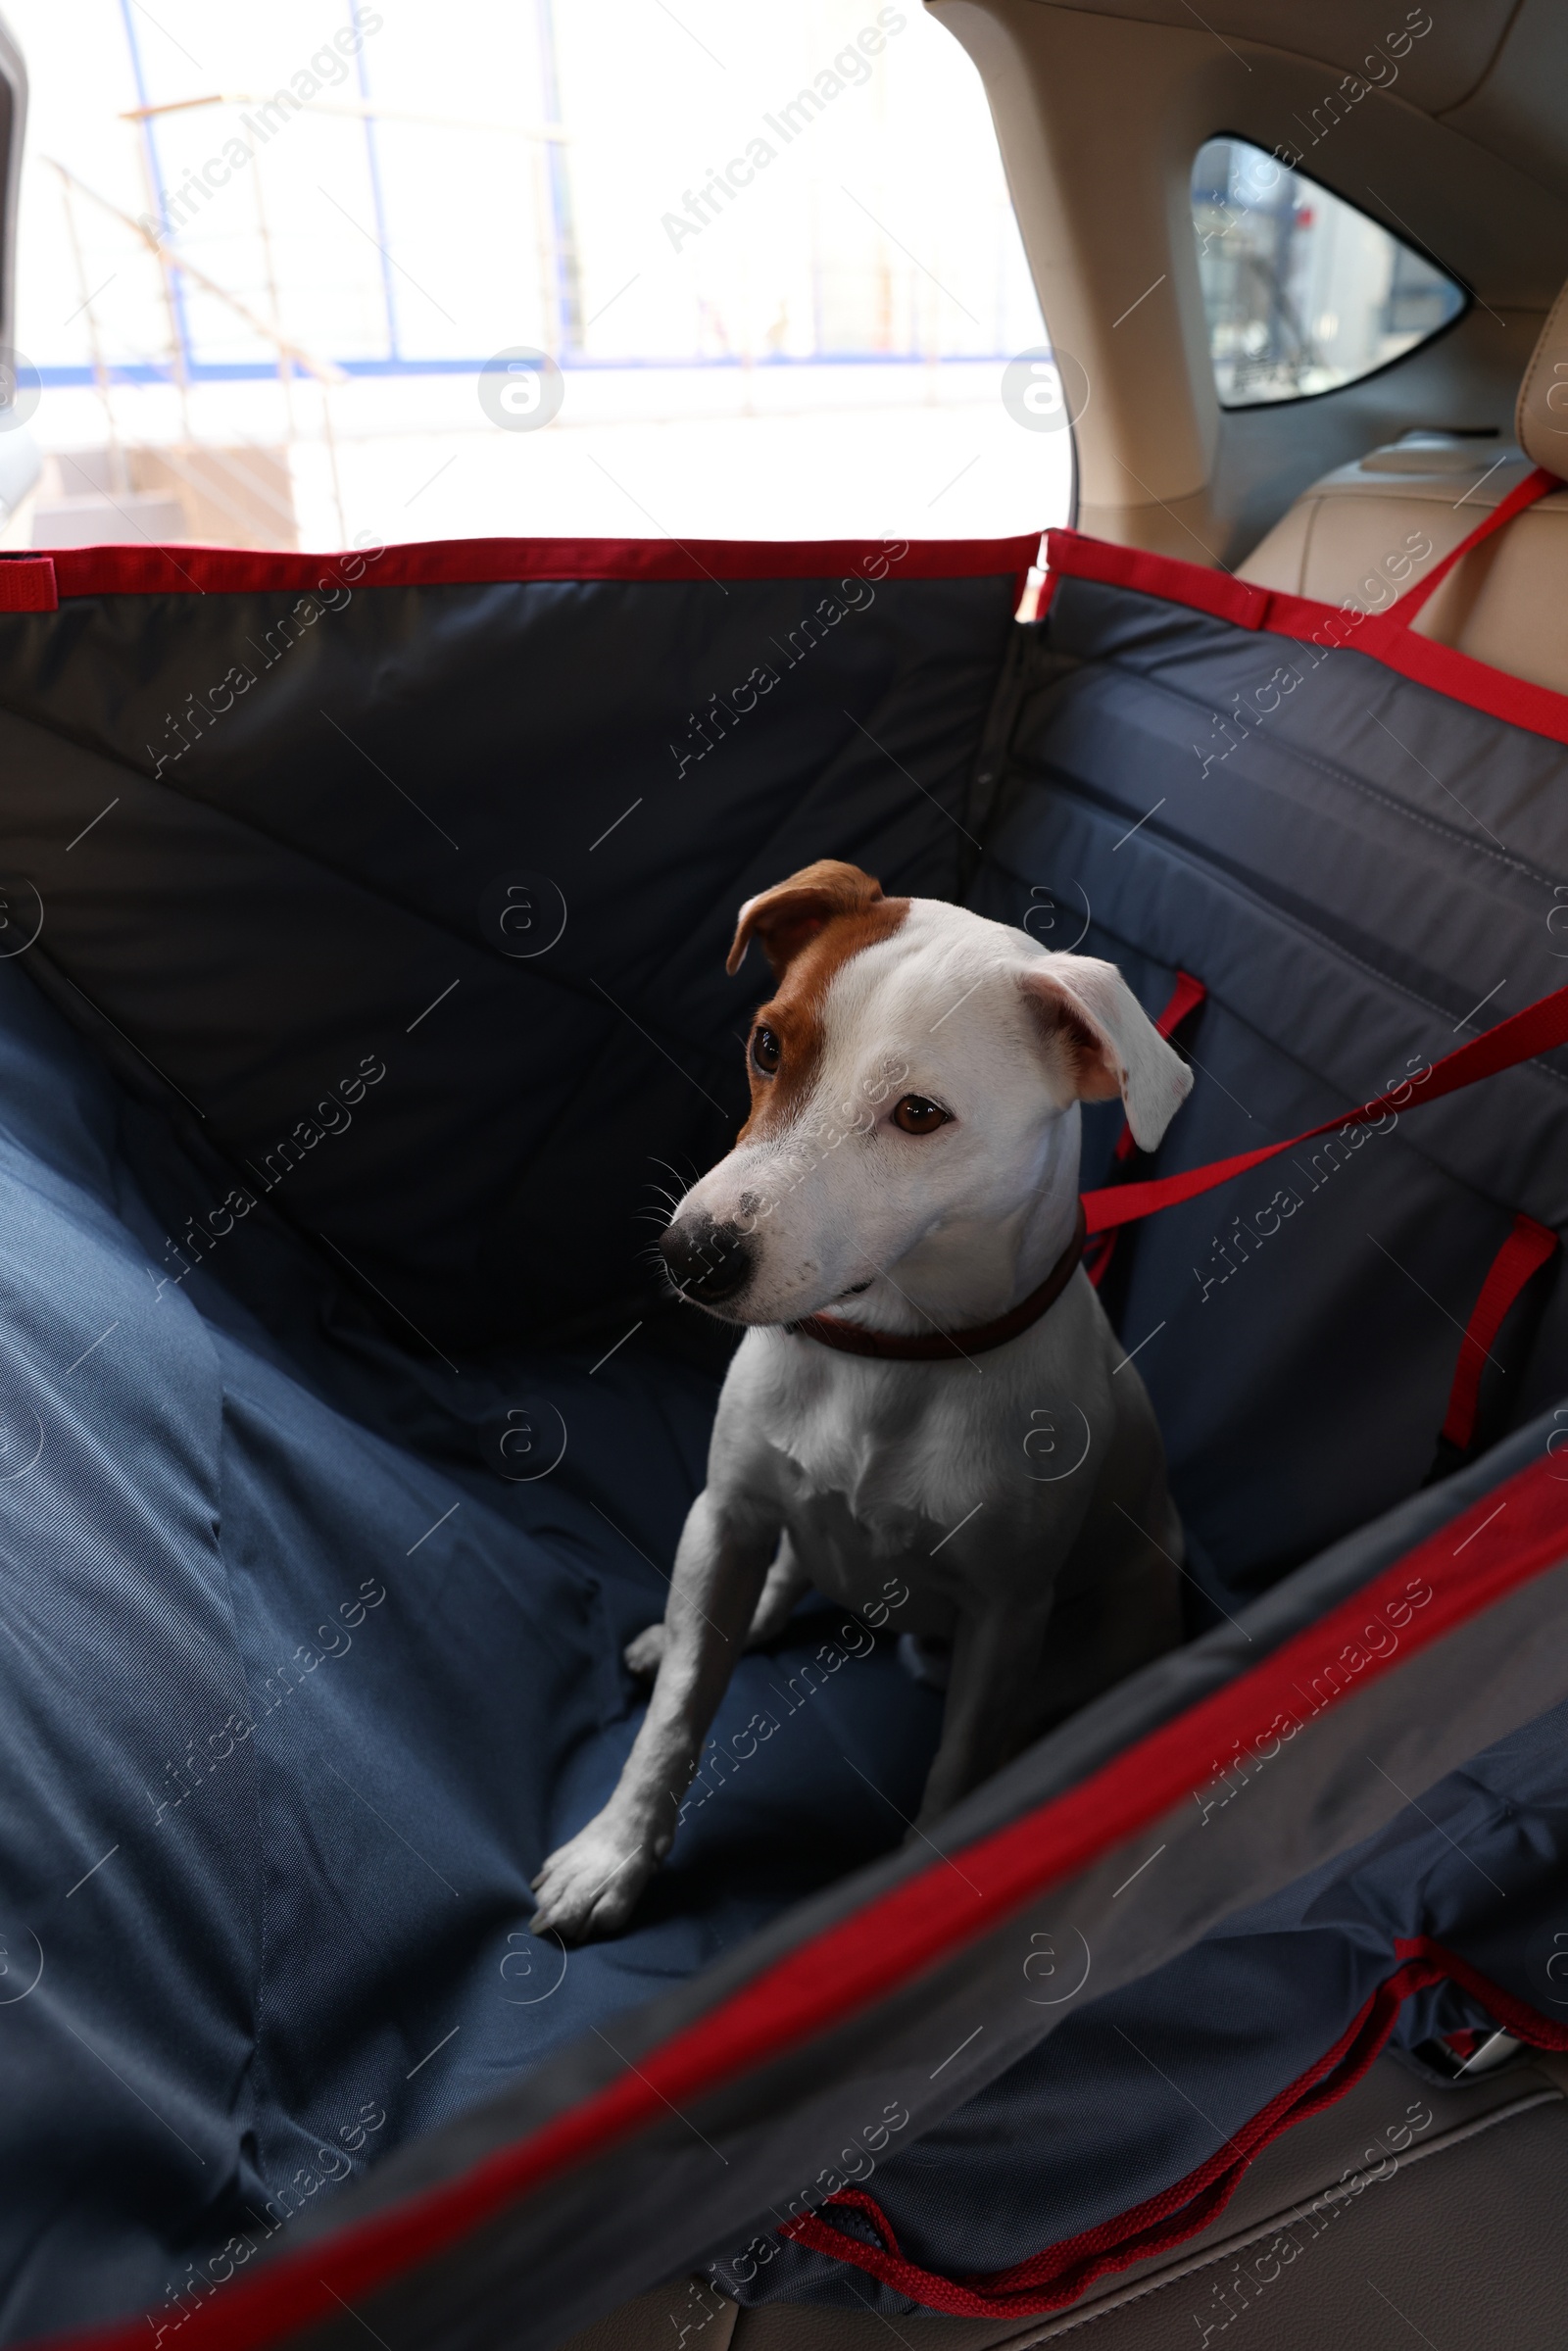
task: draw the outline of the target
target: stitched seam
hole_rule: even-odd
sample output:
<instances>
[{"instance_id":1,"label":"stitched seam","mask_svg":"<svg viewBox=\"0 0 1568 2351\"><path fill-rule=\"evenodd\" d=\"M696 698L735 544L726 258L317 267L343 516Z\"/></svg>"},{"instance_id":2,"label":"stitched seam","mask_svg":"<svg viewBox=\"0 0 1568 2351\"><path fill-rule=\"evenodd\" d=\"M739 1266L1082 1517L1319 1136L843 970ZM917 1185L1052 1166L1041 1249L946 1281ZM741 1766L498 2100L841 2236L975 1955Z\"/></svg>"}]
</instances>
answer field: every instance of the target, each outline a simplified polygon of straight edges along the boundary
<instances>
[{"instance_id":1,"label":"stitched seam","mask_svg":"<svg viewBox=\"0 0 1568 2351\"><path fill-rule=\"evenodd\" d=\"M1304 598L1308 593L1306 585L1313 544L1323 502L1321 498L1313 498L1308 506L1296 593Z\"/></svg>"},{"instance_id":2,"label":"stitched seam","mask_svg":"<svg viewBox=\"0 0 1568 2351\"><path fill-rule=\"evenodd\" d=\"M1266 2220L1214 2244L1196 2257L1151 2277L1077 2313L1051 2314L1043 2330L1010 2337L990 2347L990 2351L1030 2351L1031 2346L1092 2324L1185 2279L1197 2277L1309 2213L1321 2201L1343 2202L1355 2192L1349 2181L1336 2180L1326 2187L1280 2210ZM1544 2088L1480 2116L1398 2157L1399 2170L1459 2145L1498 2124L1552 2103L1562 2103L1564 2092ZM1351 2174L1351 2180L1372 2178L1374 2166Z\"/></svg>"},{"instance_id":3,"label":"stitched seam","mask_svg":"<svg viewBox=\"0 0 1568 2351\"><path fill-rule=\"evenodd\" d=\"M1515 414L1516 437L1521 447L1525 447L1523 427L1528 416L1529 401L1560 317L1568 318L1568 289L1564 289L1553 304L1538 340L1520 389Z\"/></svg>"},{"instance_id":4,"label":"stitched seam","mask_svg":"<svg viewBox=\"0 0 1568 2351\"><path fill-rule=\"evenodd\" d=\"M150 777L121 755L84 744L65 728L34 717L0 700L0 709L20 724L32 727L146 786L162 790L219 823L231 826L239 834L268 844L318 874L462 947L487 970L496 967L509 971L513 978L543 983L597 1010L604 1008L604 1001L588 987L543 965L538 967L490 954L469 934L333 862L329 857L295 843L248 817L238 816L196 794ZM665 1030L663 1040L718 1061L717 1050Z\"/></svg>"},{"instance_id":5,"label":"stitched seam","mask_svg":"<svg viewBox=\"0 0 1568 2351\"><path fill-rule=\"evenodd\" d=\"M269 2071L263 2045L267 2014L266 1996L269 1960L269 1851L263 1813L261 1753L253 1743L249 1760L255 1814L258 1888L259 1897L253 2007L252 2050L254 2067L265 2083ZM233 1592L233 1580L223 1543L226 1461L231 1442L228 1406L228 1391L220 1360L217 1360L220 1390L219 1458L217 1468L219 1516L216 1537L219 1559L222 1568L233 1647L247 1713L252 1724L250 1739L255 1741L260 1721L240 1637ZM217 1359L217 1350L203 1317L204 1334ZM252 2119L259 2120L260 2100Z\"/></svg>"},{"instance_id":6,"label":"stitched seam","mask_svg":"<svg viewBox=\"0 0 1568 2351\"><path fill-rule=\"evenodd\" d=\"M501 966L516 979L540 981L599 1012L623 1018L588 986L545 966L521 965L514 960L489 955L466 932L336 863L318 851L303 847L247 816L239 816L196 793L147 775L121 753L102 750L52 720L36 717L0 697L0 709L21 725L28 726L154 789L159 789L243 835L263 841L368 899L478 955L482 967ZM710 1061L715 1070L730 1071L734 1064L717 1044L696 1042L683 1032L661 1026L657 1020L643 1023L664 1043ZM794 801L767 837L769 841L799 818L802 808L823 791L838 762L835 758L807 798ZM918 663L908 662L892 684L908 683ZM746 862L752 864L761 849L748 856Z\"/></svg>"}]
</instances>

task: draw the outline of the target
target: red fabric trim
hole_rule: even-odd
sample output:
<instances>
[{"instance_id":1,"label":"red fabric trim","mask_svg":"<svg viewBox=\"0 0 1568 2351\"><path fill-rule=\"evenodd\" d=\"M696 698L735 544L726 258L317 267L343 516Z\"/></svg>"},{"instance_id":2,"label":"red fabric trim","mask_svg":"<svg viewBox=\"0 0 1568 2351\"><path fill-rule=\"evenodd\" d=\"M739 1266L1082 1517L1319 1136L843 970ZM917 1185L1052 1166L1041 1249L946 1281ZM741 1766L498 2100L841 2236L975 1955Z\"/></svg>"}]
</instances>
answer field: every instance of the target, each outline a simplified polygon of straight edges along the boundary
<instances>
[{"instance_id":1,"label":"red fabric trim","mask_svg":"<svg viewBox=\"0 0 1568 2351\"><path fill-rule=\"evenodd\" d=\"M1532 1275L1555 1253L1559 1245L1557 1234L1520 1212L1489 1270L1465 1329L1441 1436L1462 1452L1472 1442L1482 1369L1508 1312Z\"/></svg>"},{"instance_id":2,"label":"red fabric trim","mask_svg":"<svg viewBox=\"0 0 1568 2351\"><path fill-rule=\"evenodd\" d=\"M1200 1196L1307 1141L1348 1127L1378 1123L1390 1113L1417 1106L1408 1097L1419 1084L1422 1103L1433 1102L1568 1043L1568 985L1530 1004L1430 1065L1423 1077L1411 1081L1403 1102L1390 1092L1284 1141L1162 1178L1100 1189L1083 1196L1088 1232L1092 1235Z\"/></svg>"},{"instance_id":3,"label":"red fabric trim","mask_svg":"<svg viewBox=\"0 0 1568 2351\"><path fill-rule=\"evenodd\" d=\"M939 578L1015 574L1021 584L1037 552L1038 534L995 540L769 542L765 541L463 540L303 555L196 546L114 545L57 552L53 559L61 596L332 591L344 585L390 587L543 580L675 581L859 577Z\"/></svg>"},{"instance_id":4,"label":"red fabric trim","mask_svg":"<svg viewBox=\"0 0 1568 2351\"><path fill-rule=\"evenodd\" d=\"M52 611L58 609L57 576L53 561L47 556L7 558L0 559L0 612Z\"/></svg>"},{"instance_id":5,"label":"red fabric trim","mask_svg":"<svg viewBox=\"0 0 1568 2351\"><path fill-rule=\"evenodd\" d=\"M1370 656L1408 679L1503 721L1555 742L1568 744L1568 696L1494 668L1450 647L1407 630Z\"/></svg>"},{"instance_id":6,"label":"red fabric trim","mask_svg":"<svg viewBox=\"0 0 1568 2351\"><path fill-rule=\"evenodd\" d=\"M1364 633L1377 616L1278 591L1263 591L1206 566L1100 542L1070 531L1053 530L1046 535L1054 573L1128 588L1205 612L1244 628L1263 630L1328 651L1354 650L1432 691L1551 741L1568 744L1568 695L1511 675L1402 626L1393 630L1381 641ZM1551 488L1565 485L1547 476Z\"/></svg>"},{"instance_id":7,"label":"red fabric trim","mask_svg":"<svg viewBox=\"0 0 1568 2351\"><path fill-rule=\"evenodd\" d=\"M1025 2316L1059 2310L1078 2300L1091 2283L1191 2239L1222 2213L1257 2153L1285 2131L1343 2097L1366 2073L1391 2036L1403 2003L1416 1992L1446 1979L1462 1984L1514 2034L1531 2046L1568 2051L1568 2029L1525 2006L1435 1940L1424 1936L1396 1941L1396 1965L1334 2045L1191 2173L1129 2211L1003 2271L955 2279L922 2269L902 2256L893 2229L875 2199L860 2190L841 2191L823 2205L856 2209L872 2225L882 2242L873 2246L812 2214L782 2226L779 2234L870 2274L932 2311L959 2317Z\"/></svg>"},{"instance_id":8,"label":"red fabric trim","mask_svg":"<svg viewBox=\"0 0 1568 2351\"><path fill-rule=\"evenodd\" d=\"M888 1998L893 1989L964 1950L1045 1892L1144 1832L1211 1773L1213 1755L1268 1733L1282 1716L1302 1724L1470 1620L1568 1556L1566 1492L1544 1458L1495 1488L1247 1674L1145 1737L1079 1785L960 1851L973 1899L955 1900L953 1871L940 1859L766 1969L697 2023L673 2035L607 2087L458 2177L236 2280L193 2312L180 2326L181 2351L256 2351L339 2311L334 2294L353 2301L449 2248L535 2187L665 2119L668 2113ZM54 2351L147 2351L143 2320L56 2338ZM1395 1647L1361 1648L1361 1637L1375 1618L1394 1636Z\"/></svg>"},{"instance_id":9,"label":"red fabric trim","mask_svg":"<svg viewBox=\"0 0 1568 2351\"><path fill-rule=\"evenodd\" d=\"M1050 572L1131 589L1164 600L1176 602L1254 631L1265 626L1271 592L1243 581L1220 569L1099 540L1066 528L1052 528L1045 534Z\"/></svg>"}]
</instances>

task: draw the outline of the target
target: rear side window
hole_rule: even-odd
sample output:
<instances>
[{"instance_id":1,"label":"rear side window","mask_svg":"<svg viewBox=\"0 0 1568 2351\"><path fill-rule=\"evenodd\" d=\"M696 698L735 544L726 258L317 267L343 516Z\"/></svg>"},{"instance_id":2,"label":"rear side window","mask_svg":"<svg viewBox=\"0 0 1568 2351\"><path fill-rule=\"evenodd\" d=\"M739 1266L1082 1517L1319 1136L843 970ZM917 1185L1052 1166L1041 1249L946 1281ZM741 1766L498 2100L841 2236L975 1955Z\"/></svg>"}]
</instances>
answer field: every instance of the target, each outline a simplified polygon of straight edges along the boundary
<instances>
[{"instance_id":1,"label":"rear side window","mask_svg":"<svg viewBox=\"0 0 1568 2351\"><path fill-rule=\"evenodd\" d=\"M1320 395L1384 367L1448 324L1467 306L1465 291L1437 266L1349 204L1249 142L1222 136L1205 142L1193 166L1192 200L1200 280L1216 387L1222 407L1237 408Z\"/></svg>"}]
</instances>

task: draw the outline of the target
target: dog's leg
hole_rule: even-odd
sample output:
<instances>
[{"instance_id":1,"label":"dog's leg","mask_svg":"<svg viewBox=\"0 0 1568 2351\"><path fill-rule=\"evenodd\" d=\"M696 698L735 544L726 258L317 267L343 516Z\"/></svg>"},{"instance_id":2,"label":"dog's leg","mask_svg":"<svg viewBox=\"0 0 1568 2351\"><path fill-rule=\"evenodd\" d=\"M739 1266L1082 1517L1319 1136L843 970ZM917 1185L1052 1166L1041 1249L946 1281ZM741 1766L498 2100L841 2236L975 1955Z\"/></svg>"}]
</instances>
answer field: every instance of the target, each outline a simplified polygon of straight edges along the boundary
<instances>
[{"instance_id":1,"label":"dog's leg","mask_svg":"<svg viewBox=\"0 0 1568 2351\"><path fill-rule=\"evenodd\" d=\"M748 1651L764 1646L781 1632L799 1599L809 1587L809 1578L798 1562L787 1533L768 1574L744 1644ZM647 1627L623 1649L623 1661L633 1676L651 1681L660 1669L667 1642L666 1624L662 1621Z\"/></svg>"},{"instance_id":2,"label":"dog's leg","mask_svg":"<svg viewBox=\"0 0 1568 2351\"><path fill-rule=\"evenodd\" d=\"M1030 1698L1038 1674L1050 1608L1022 1613L1015 1601L960 1618L956 1635L941 1742L929 1772L916 1826L923 1831L1017 1751L1020 1729L1028 1720Z\"/></svg>"},{"instance_id":3,"label":"dog's leg","mask_svg":"<svg viewBox=\"0 0 1568 2351\"><path fill-rule=\"evenodd\" d=\"M554 1931L566 1942L618 1931L673 1839L679 1805L697 1767L701 1746L745 1641L777 1540L779 1523L740 1518L724 1510L707 1491L693 1503L678 1546L664 1623L666 1641L649 1708L611 1800L577 1836L552 1853L532 1883L539 1902L530 1927L535 1935Z\"/></svg>"}]
</instances>

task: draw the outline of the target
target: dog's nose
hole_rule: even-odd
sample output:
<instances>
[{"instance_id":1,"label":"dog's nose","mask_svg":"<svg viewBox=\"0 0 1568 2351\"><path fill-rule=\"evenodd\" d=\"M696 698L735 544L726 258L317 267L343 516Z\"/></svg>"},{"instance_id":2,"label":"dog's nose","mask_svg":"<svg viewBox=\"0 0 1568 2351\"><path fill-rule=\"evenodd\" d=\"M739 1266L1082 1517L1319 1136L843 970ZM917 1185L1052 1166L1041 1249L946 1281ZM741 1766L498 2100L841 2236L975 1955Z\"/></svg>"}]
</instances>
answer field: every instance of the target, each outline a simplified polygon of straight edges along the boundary
<instances>
[{"instance_id":1,"label":"dog's nose","mask_svg":"<svg viewBox=\"0 0 1568 2351\"><path fill-rule=\"evenodd\" d=\"M694 1216L667 1227L660 1242L661 1251L673 1282L685 1297L700 1304L716 1305L735 1298L750 1283L755 1269L755 1247L752 1238L733 1222L717 1222L709 1216Z\"/></svg>"}]
</instances>

